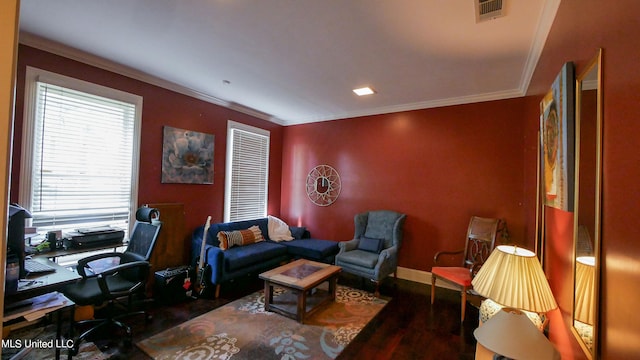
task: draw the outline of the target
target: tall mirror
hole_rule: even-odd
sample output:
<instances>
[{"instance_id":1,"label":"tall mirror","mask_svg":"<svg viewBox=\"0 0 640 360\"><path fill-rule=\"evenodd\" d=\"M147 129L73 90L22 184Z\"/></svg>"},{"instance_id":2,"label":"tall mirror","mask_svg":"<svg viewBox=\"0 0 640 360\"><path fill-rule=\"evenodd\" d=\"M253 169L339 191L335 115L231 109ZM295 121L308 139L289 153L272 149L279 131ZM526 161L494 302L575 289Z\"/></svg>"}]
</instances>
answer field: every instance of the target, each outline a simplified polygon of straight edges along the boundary
<instances>
[{"instance_id":1,"label":"tall mirror","mask_svg":"<svg viewBox=\"0 0 640 360\"><path fill-rule=\"evenodd\" d=\"M573 331L582 347L589 358L597 358L598 302L599 294L600 238L602 157L602 49L599 49L595 57L577 78L576 89L576 170L574 228L574 274Z\"/></svg>"}]
</instances>

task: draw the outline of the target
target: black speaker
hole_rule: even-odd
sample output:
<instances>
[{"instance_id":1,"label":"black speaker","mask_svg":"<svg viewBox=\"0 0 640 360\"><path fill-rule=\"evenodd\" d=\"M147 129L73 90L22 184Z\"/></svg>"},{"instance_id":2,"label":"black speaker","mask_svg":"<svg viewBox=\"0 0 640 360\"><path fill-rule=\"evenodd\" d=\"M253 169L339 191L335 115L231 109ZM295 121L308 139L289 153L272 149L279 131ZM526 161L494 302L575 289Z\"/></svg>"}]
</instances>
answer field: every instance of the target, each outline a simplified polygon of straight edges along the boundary
<instances>
[{"instance_id":1,"label":"black speaker","mask_svg":"<svg viewBox=\"0 0 640 360\"><path fill-rule=\"evenodd\" d=\"M191 275L192 269L188 266L179 266L181 267L171 268L155 272L154 297L157 302L164 304L174 304L185 300L190 297L192 293Z\"/></svg>"}]
</instances>

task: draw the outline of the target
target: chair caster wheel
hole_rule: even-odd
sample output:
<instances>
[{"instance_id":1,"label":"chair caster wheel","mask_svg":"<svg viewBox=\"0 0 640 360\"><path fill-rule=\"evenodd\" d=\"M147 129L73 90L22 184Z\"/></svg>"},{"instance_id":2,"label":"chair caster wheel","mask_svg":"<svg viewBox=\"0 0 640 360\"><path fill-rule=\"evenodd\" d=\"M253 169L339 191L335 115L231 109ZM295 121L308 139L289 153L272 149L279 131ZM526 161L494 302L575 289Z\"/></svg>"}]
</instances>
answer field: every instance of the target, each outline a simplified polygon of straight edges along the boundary
<instances>
[{"instance_id":1,"label":"chair caster wheel","mask_svg":"<svg viewBox=\"0 0 640 360\"><path fill-rule=\"evenodd\" d=\"M153 319L153 315L149 314L146 314L145 317L145 321L147 322L151 322Z\"/></svg>"}]
</instances>

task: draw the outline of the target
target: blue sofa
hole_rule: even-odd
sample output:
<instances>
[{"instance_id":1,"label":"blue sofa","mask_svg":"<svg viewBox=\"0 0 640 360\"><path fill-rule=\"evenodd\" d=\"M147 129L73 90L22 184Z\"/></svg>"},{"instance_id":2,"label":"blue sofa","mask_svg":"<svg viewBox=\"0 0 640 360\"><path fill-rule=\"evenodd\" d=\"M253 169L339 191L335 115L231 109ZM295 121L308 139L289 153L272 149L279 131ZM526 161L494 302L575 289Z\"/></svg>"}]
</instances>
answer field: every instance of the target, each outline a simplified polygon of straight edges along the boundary
<instances>
[{"instance_id":1,"label":"blue sofa","mask_svg":"<svg viewBox=\"0 0 640 360\"><path fill-rule=\"evenodd\" d=\"M244 276L258 274L276 267L293 259L303 258L326 263L333 263L338 252L338 242L328 240L312 239L309 232L303 227L290 227L294 240L277 242L270 240L268 232L268 217L259 219L224 223L211 224L206 241L205 250L205 261L208 265L207 276L208 282L215 287L215 297L219 297L220 285L225 282ZM266 240L243 246L235 246L225 250L220 250L217 235L219 231L231 231L247 229L257 224ZM192 233L192 245L191 262L194 267L201 251L204 226L200 226Z\"/></svg>"}]
</instances>

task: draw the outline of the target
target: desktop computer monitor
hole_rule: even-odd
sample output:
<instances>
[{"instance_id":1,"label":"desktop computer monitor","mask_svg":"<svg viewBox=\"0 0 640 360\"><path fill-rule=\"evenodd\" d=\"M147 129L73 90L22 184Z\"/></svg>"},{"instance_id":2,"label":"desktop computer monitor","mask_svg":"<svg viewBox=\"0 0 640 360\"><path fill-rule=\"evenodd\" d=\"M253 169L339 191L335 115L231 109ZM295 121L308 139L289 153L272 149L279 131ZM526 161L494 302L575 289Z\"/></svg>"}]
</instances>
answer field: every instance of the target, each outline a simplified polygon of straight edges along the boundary
<instances>
[{"instance_id":1,"label":"desktop computer monitor","mask_svg":"<svg viewBox=\"0 0 640 360\"><path fill-rule=\"evenodd\" d=\"M7 267L13 262L17 261L19 265L19 277L23 278L26 276L24 263L25 257L25 219L33 217L28 211L22 207L16 204L9 204L9 217L7 233Z\"/></svg>"}]
</instances>

